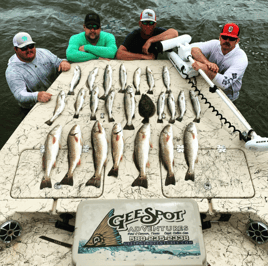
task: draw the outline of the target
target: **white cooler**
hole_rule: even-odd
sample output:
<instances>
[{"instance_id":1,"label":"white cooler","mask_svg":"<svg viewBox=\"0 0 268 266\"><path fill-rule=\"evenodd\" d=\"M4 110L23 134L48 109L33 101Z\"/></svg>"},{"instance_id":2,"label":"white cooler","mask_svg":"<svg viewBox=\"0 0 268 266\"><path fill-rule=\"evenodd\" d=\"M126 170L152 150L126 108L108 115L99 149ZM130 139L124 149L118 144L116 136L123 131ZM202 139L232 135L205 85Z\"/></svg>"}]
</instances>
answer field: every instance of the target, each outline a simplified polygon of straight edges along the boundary
<instances>
[{"instance_id":1,"label":"white cooler","mask_svg":"<svg viewBox=\"0 0 268 266\"><path fill-rule=\"evenodd\" d=\"M202 266L206 266L206 255L199 212L197 203L193 200L187 199L158 199L154 200L87 200L80 203L77 210L74 241L72 252L74 265L84 266L88 265L93 266L119 266L123 265L140 266L153 266L157 265L166 266L177 265Z\"/></svg>"}]
</instances>

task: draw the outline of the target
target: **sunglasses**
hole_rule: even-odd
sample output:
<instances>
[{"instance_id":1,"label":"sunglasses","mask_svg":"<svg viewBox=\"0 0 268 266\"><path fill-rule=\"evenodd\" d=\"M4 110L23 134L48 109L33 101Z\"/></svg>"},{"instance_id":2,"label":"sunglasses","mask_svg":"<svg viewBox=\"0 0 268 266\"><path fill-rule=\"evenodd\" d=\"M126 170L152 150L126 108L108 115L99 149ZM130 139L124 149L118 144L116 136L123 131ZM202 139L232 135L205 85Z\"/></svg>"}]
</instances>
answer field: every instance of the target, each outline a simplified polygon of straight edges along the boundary
<instances>
[{"instance_id":1,"label":"sunglasses","mask_svg":"<svg viewBox=\"0 0 268 266\"><path fill-rule=\"evenodd\" d=\"M33 49L35 46L35 44L32 44L25 46L19 49L22 51L26 51L28 49Z\"/></svg>"},{"instance_id":2,"label":"sunglasses","mask_svg":"<svg viewBox=\"0 0 268 266\"><path fill-rule=\"evenodd\" d=\"M151 21L142 21L142 24L145 25L150 25L151 26L155 24L155 22Z\"/></svg>"},{"instance_id":3,"label":"sunglasses","mask_svg":"<svg viewBox=\"0 0 268 266\"><path fill-rule=\"evenodd\" d=\"M238 39L237 38L223 35L221 35L221 36L223 40L227 40L229 38L230 41L234 41Z\"/></svg>"},{"instance_id":4,"label":"sunglasses","mask_svg":"<svg viewBox=\"0 0 268 266\"><path fill-rule=\"evenodd\" d=\"M100 27L98 25L94 24L95 25L86 25L86 28L92 30L90 29L98 30Z\"/></svg>"}]
</instances>

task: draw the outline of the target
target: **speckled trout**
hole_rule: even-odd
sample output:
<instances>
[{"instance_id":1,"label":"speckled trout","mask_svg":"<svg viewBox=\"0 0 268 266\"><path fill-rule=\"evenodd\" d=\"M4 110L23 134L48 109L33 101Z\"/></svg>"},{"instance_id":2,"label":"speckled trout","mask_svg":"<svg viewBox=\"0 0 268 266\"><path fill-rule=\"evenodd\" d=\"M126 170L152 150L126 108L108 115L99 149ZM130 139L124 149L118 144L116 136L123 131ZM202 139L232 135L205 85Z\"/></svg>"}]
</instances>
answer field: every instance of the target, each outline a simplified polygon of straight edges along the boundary
<instances>
[{"instance_id":1,"label":"speckled trout","mask_svg":"<svg viewBox=\"0 0 268 266\"><path fill-rule=\"evenodd\" d=\"M50 126L59 116L61 114L65 107L65 101L66 95L64 91L62 90L61 90L57 97L56 104L53 114L52 118L45 122L46 124Z\"/></svg>"},{"instance_id":2,"label":"speckled trout","mask_svg":"<svg viewBox=\"0 0 268 266\"><path fill-rule=\"evenodd\" d=\"M127 83L127 74L124 64L121 64L120 67L119 73L119 77L121 88L119 91L120 93L124 93L125 92L125 88Z\"/></svg>"},{"instance_id":3,"label":"speckled trout","mask_svg":"<svg viewBox=\"0 0 268 266\"><path fill-rule=\"evenodd\" d=\"M124 143L123 134L123 130L120 123L115 123L112 130L111 142L112 148L113 166L109 173L108 172L108 176L111 176L118 177L118 174L119 164L123 157Z\"/></svg>"},{"instance_id":4,"label":"speckled trout","mask_svg":"<svg viewBox=\"0 0 268 266\"><path fill-rule=\"evenodd\" d=\"M68 95L74 95L74 90L75 88L78 84L80 80L81 76L81 70L79 66L77 65L74 70L74 74L71 82L70 89L68 93Z\"/></svg>"},{"instance_id":5,"label":"speckled trout","mask_svg":"<svg viewBox=\"0 0 268 266\"><path fill-rule=\"evenodd\" d=\"M56 161L60 146L60 140L62 131L62 127L59 125L57 125L48 133L45 144L45 151L43 157L43 168L45 172L45 174L41 182L40 189L47 188L51 188L52 186L50 176L51 171L52 167L55 167Z\"/></svg>"},{"instance_id":6,"label":"speckled trout","mask_svg":"<svg viewBox=\"0 0 268 266\"><path fill-rule=\"evenodd\" d=\"M98 73L98 67L95 67L91 72L90 70L87 80L86 85L89 89L90 93L93 89L94 83L97 75Z\"/></svg>"},{"instance_id":7,"label":"speckled trout","mask_svg":"<svg viewBox=\"0 0 268 266\"><path fill-rule=\"evenodd\" d=\"M86 97L85 93L85 89L82 87L79 92L77 96L76 101L74 105L75 110L75 114L74 114L73 118L79 118L79 113L82 109L85 98Z\"/></svg>"},{"instance_id":8,"label":"speckled trout","mask_svg":"<svg viewBox=\"0 0 268 266\"><path fill-rule=\"evenodd\" d=\"M190 180L194 181L195 177L194 168L195 162L197 162L198 145L197 130L195 125L196 124L192 122L190 123L189 123L184 132L184 152L185 158L188 168L185 178L185 180Z\"/></svg>"},{"instance_id":9,"label":"speckled trout","mask_svg":"<svg viewBox=\"0 0 268 266\"><path fill-rule=\"evenodd\" d=\"M104 80L103 84L104 90L104 95L101 96L100 99L105 100L108 95L112 85L112 69L110 65L107 65L104 72Z\"/></svg>"}]
</instances>

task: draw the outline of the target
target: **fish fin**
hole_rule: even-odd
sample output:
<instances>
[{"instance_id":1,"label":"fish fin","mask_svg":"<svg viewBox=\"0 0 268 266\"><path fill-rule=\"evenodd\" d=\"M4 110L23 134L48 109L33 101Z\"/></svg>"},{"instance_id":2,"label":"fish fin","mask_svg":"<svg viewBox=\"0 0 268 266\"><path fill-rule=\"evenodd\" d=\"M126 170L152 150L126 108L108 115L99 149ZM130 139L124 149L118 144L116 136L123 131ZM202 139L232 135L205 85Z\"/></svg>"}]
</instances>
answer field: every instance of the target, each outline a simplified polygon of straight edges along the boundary
<instances>
[{"instance_id":1,"label":"fish fin","mask_svg":"<svg viewBox=\"0 0 268 266\"><path fill-rule=\"evenodd\" d=\"M123 159L123 154L120 159L121 162Z\"/></svg>"},{"instance_id":2,"label":"fish fin","mask_svg":"<svg viewBox=\"0 0 268 266\"><path fill-rule=\"evenodd\" d=\"M56 160L53 165L53 168L57 167L56 166Z\"/></svg>"},{"instance_id":3,"label":"fish fin","mask_svg":"<svg viewBox=\"0 0 268 266\"><path fill-rule=\"evenodd\" d=\"M169 123L174 124L175 123L175 119L170 118Z\"/></svg>"},{"instance_id":4,"label":"fish fin","mask_svg":"<svg viewBox=\"0 0 268 266\"><path fill-rule=\"evenodd\" d=\"M153 91L152 90L148 90L147 93L148 94L153 94Z\"/></svg>"},{"instance_id":5,"label":"fish fin","mask_svg":"<svg viewBox=\"0 0 268 266\"><path fill-rule=\"evenodd\" d=\"M198 163L198 156L195 161L195 163Z\"/></svg>"},{"instance_id":6,"label":"fish fin","mask_svg":"<svg viewBox=\"0 0 268 266\"><path fill-rule=\"evenodd\" d=\"M51 179L50 178L48 179L44 179L41 181L40 190L44 188L52 188Z\"/></svg>"},{"instance_id":7,"label":"fish fin","mask_svg":"<svg viewBox=\"0 0 268 266\"><path fill-rule=\"evenodd\" d=\"M79 140L77 136L75 136L75 141L78 143Z\"/></svg>"},{"instance_id":8,"label":"fish fin","mask_svg":"<svg viewBox=\"0 0 268 266\"><path fill-rule=\"evenodd\" d=\"M112 168L108 174L108 176L111 176L118 177L118 168L113 168L112 166Z\"/></svg>"},{"instance_id":9,"label":"fish fin","mask_svg":"<svg viewBox=\"0 0 268 266\"><path fill-rule=\"evenodd\" d=\"M110 117L109 120L109 122L114 122L115 121L113 117Z\"/></svg>"},{"instance_id":10,"label":"fish fin","mask_svg":"<svg viewBox=\"0 0 268 266\"><path fill-rule=\"evenodd\" d=\"M142 121L143 124L149 123L149 118L147 117L145 117Z\"/></svg>"},{"instance_id":11,"label":"fish fin","mask_svg":"<svg viewBox=\"0 0 268 266\"><path fill-rule=\"evenodd\" d=\"M78 119L79 118L79 114L76 114L72 117Z\"/></svg>"},{"instance_id":12,"label":"fish fin","mask_svg":"<svg viewBox=\"0 0 268 266\"><path fill-rule=\"evenodd\" d=\"M96 178L94 174L94 176L88 180L85 186L93 186L97 188L100 188L100 178Z\"/></svg>"},{"instance_id":13,"label":"fish fin","mask_svg":"<svg viewBox=\"0 0 268 266\"><path fill-rule=\"evenodd\" d=\"M150 147L153 148L153 146L151 142L149 142Z\"/></svg>"},{"instance_id":14,"label":"fish fin","mask_svg":"<svg viewBox=\"0 0 268 266\"><path fill-rule=\"evenodd\" d=\"M81 164L81 160L80 158L77 164L77 166L80 166Z\"/></svg>"},{"instance_id":15,"label":"fish fin","mask_svg":"<svg viewBox=\"0 0 268 266\"><path fill-rule=\"evenodd\" d=\"M195 177L194 171L193 173L188 172L190 171L188 170L185 177L185 181L189 180L194 181Z\"/></svg>"},{"instance_id":16,"label":"fish fin","mask_svg":"<svg viewBox=\"0 0 268 266\"><path fill-rule=\"evenodd\" d=\"M175 185L175 178L174 174L168 175L168 173L165 181L165 186L171 185Z\"/></svg>"},{"instance_id":17,"label":"fish fin","mask_svg":"<svg viewBox=\"0 0 268 266\"><path fill-rule=\"evenodd\" d=\"M62 180L61 180L60 184L62 185L66 185L73 186L73 176L68 176L68 172Z\"/></svg>"},{"instance_id":18,"label":"fish fin","mask_svg":"<svg viewBox=\"0 0 268 266\"><path fill-rule=\"evenodd\" d=\"M180 117L176 118L177 121L181 122L183 118L184 117Z\"/></svg>"},{"instance_id":19,"label":"fish fin","mask_svg":"<svg viewBox=\"0 0 268 266\"><path fill-rule=\"evenodd\" d=\"M119 141L120 139L120 135L117 134L116 139L116 141Z\"/></svg>"},{"instance_id":20,"label":"fish fin","mask_svg":"<svg viewBox=\"0 0 268 266\"><path fill-rule=\"evenodd\" d=\"M52 122L49 120L45 122L47 125L51 126L53 122Z\"/></svg>"},{"instance_id":21,"label":"fish fin","mask_svg":"<svg viewBox=\"0 0 268 266\"><path fill-rule=\"evenodd\" d=\"M159 119L158 118L157 123L163 123L163 119Z\"/></svg>"},{"instance_id":22,"label":"fish fin","mask_svg":"<svg viewBox=\"0 0 268 266\"><path fill-rule=\"evenodd\" d=\"M150 163L148 161L146 164L147 169L148 168L150 168Z\"/></svg>"},{"instance_id":23,"label":"fish fin","mask_svg":"<svg viewBox=\"0 0 268 266\"><path fill-rule=\"evenodd\" d=\"M148 183L147 178L142 178L139 174L138 178L136 178L132 184L132 187L139 186L139 187L143 187L147 189L148 187Z\"/></svg>"},{"instance_id":24,"label":"fish fin","mask_svg":"<svg viewBox=\"0 0 268 266\"><path fill-rule=\"evenodd\" d=\"M74 91L69 91L67 95L74 95Z\"/></svg>"},{"instance_id":25,"label":"fish fin","mask_svg":"<svg viewBox=\"0 0 268 266\"><path fill-rule=\"evenodd\" d=\"M141 95L140 91L136 91L135 94L136 95Z\"/></svg>"},{"instance_id":26,"label":"fish fin","mask_svg":"<svg viewBox=\"0 0 268 266\"><path fill-rule=\"evenodd\" d=\"M200 123L200 118L195 118L193 121L193 122Z\"/></svg>"},{"instance_id":27,"label":"fish fin","mask_svg":"<svg viewBox=\"0 0 268 266\"><path fill-rule=\"evenodd\" d=\"M96 120L96 114L93 115L92 113L91 116L90 120Z\"/></svg>"},{"instance_id":28,"label":"fish fin","mask_svg":"<svg viewBox=\"0 0 268 266\"><path fill-rule=\"evenodd\" d=\"M170 138L169 134L168 136L167 134L166 141L167 142L168 142Z\"/></svg>"},{"instance_id":29,"label":"fish fin","mask_svg":"<svg viewBox=\"0 0 268 266\"><path fill-rule=\"evenodd\" d=\"M172 92L171 89L167 89L166 92L168 94L170 94Z\"/></svg>"},{"instance_id":30,"label":"fish fin","mask_svg":"<svg viewBox=\"0 0 268 266\"><path fill-rule=\"evenodd\" d=\"M107 96L103 95L98 99L105 100L106 100Z\"/></svg>"},{"instance_id":31,"label":"fish fin","mask_svg":"<svg viewBox=\"0 0 268 266\"><path fill-rule=\"evenodd\" d=\"M128 125L126 124L124 128L122 129L127 130L134 130L135 129L133 125L134 124Z\"/></svg>"},{"instance_id":32,"label":"fish fin","mask_svg":"<svg viewBox=\"0 0 268 266\"><path fill-rule=\"evenodd\" d=\"M54 135L52 143L55 144L56 140L56 137Z\"/></svg>"}]
</instances>

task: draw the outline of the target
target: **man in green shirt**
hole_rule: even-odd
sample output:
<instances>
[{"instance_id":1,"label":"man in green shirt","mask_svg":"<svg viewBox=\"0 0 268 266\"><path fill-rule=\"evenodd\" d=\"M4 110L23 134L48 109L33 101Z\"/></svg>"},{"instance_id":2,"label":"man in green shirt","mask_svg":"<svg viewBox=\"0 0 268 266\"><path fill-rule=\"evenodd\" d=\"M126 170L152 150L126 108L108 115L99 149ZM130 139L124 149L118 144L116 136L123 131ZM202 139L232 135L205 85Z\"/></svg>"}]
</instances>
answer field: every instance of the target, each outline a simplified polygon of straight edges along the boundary
<instances>
[{"instance_id":1,"label":"man in green shirt","mask_svg":"<svg viewBox=\"0 0 268 266\"><path fill-rule=\"evenodd\" d=\"M107 58L114 59L117 49L115 38L113 34L101 31L100 18L96 13L90 13L86 15L85 20L83 27L84 27L84 32L74 35L70 38L68 47L66 51L66 54L68 61L77 62L82 62L94 59L102 59Z\"/></svg>"}]
</instances>

